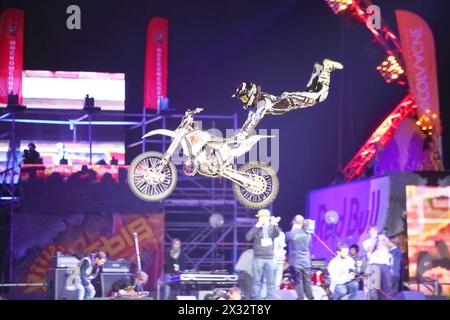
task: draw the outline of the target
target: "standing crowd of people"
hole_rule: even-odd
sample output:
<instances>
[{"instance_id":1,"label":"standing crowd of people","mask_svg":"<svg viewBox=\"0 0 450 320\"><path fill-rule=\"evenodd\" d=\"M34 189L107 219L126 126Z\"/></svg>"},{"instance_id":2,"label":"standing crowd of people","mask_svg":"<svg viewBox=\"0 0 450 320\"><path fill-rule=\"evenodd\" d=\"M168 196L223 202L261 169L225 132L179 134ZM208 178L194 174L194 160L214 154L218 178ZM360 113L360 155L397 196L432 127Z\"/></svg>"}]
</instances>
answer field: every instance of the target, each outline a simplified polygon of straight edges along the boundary
<instances>
[{"instance_id":1,"label":"standing crowd of people","mask_svg":"<svg viewBox=\"0 0 450 320\"><path fill-rule=\"evenodd\" d=\"M284 271L288 271L292 280L298 300L315 300L311 278L312 274L311 254L310 250L312 237L314 230L314 221L306 219L301 215L294 216L291 223L291 230L285 233L279 228L280 217L273 217L268 209L261 209L256 216L258 219L256 223L246 234L246 241L253 241L253 248L245 250L241 255L234 269L239 274L239 284L245 298L258 300L263 299L271 300L279 298L277 292L282 282ZM359 246L354 243L351 247L342 242L338 243L336 250L335 257L329 261L326 269L329 279L327 286L328 293L327 298L338 300L345 298L351 300L356 299L358 290L365 291L364 299L390 299L402 289L402 252L395 238L389 238L378 230L377 226L371 226L368 231L370 237L362 243L366 254L359 256Z\"/></svg>"},{"instance_id":2,"label":"standing crowd of people","mask_svg":"<svg viewBox=\"0 0 450 320\"><path fill-rule=\"evenodd\" d=\"M314 221L306 219L301 215L294 216L291 222L291 229L285 233L279 228L280 217L272 216L270 210L262 209L256 214L257 222L245 235L246 240L253 243L252 248L243 251L235 266L235 271L238 275L238 287L233 287L224 293L218 292L212 295L221 300L259 299L274 300L279 299L279 290L286 272L291 275L291 279L298 300L315 300L311 278L312 268L310 248L315 225ZM360 256L358 244L349 246L341 241L337 246L335 257L330 260L326 268L329 278L327 285L328 293L327 298L340 300L346 297L350 300L356 299L358 290L365 290L367 299L389 299L402 289L402 253L396 239L387 237L374 226L368 229L369 237L362 244L366 254ZM101 267L106 261L105 253L99 252L90 257L84 257L79 264L79 280L76 284L79 300L94 298L96 292L92 282L97 276ZM181 248L181 241L175 237L165 255L165 274L167 279L188 269L188 258ZM117 282L112 286L113 296L135 295L143 291L143 287L149 278L145 272L139 271L134 276ZM181 290L179 282L166 281L164 299L168 300L175 299Z\"/></svg>"}]
</instances>

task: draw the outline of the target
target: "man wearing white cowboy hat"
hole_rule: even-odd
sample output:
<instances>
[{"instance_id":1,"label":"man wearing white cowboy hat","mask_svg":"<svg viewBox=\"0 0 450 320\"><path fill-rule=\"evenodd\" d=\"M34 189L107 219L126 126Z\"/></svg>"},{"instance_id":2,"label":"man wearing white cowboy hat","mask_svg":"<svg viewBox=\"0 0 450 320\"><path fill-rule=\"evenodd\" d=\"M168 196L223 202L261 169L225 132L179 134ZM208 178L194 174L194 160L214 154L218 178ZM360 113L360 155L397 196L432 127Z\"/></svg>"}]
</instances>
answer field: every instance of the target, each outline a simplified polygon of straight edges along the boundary
<instances>
[{"instance_id":1,"label":"man wearing white cowboy hat","mask_svg":"<svg viewBox=\"0 0 450 320\"><path fill-rule=\"evenodd\" d=\"M256 215L258 219L257 223L248 231L245 237L247 241L253 241L254 258L253 263L253 286L252 299L261 299L261 290L263 278L266 279L267 285L267 299L271 300L275 299L274 274L274 250L273 239L279 236L280 230L278 226L280 219L279 217L271 217L270 211L266 209L260 209Z\"/></svg>"}]
</instances>

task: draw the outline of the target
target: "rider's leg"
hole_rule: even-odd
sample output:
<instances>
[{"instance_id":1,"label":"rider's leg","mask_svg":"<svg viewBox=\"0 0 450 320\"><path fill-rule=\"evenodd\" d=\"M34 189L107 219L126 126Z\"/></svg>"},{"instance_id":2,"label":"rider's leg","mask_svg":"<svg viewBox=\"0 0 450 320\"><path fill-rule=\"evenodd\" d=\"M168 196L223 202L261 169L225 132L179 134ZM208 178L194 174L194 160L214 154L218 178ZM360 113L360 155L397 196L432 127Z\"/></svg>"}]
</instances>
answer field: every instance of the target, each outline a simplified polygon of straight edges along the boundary
<instances>
[{"instance_id":1,"label":"rider's leg","mask_svg":"<svg viewBox=\"0 0 450 320\"><path fill-rule=\"evenodd\" d=\"M270 106L271 110L270 113L279 115L296 109L309 107L325 100L328 94L330 82L330 73L334 70L343 68L341 63L327 59L325 59L322 65L316 63L314 66L313 72L308 83L309 92L284 92L281 96L279 100Z\"/></svg>"},{"instance_id":2,"label":"rider's leg","mask_svg":"<svg viewBox=\"0 0 450 320\"><path fill-rule=\"evenodd\" d=\"M322 68L316 67L317 63L314 66L314 71L312 75L309 83L313 84L314 82L317 84L313 87L307 87L311 90L308 93L308 97L315 98L317 102L322 102L327 98L330 87L330 76L332 71L337 70L343 69L345 67L341 63L328 59L323 60L323 64ZM321 69L320 74L315 75L316 71Z\"/></svg>"},{"instance_id":3,"label":"rider's leg","mask_svg":"<svg viewBox=\"0 0 450 320\"><path fill-rule=\"evenodd\" d=\"M312 91L316 92L320 90L320 88L317 88L318 84L318 79L323 69L323 66L320 64L316 62L314 65L312 74L307 84L307 87L308 91Z\"/></svg>"},{"instance_id":4,"label":"rider's leg","mask_svg":"<svg viewBox=\"0 0 450 320\"><path fill-rule=\"evenodd\" d=\"M330 84L330 73L335 70L344 68L341 63L327 59L325 59L322 65L315 63L312 75L308 83L308 92L284 92L281 97L286 99L287 105L284 109L285 112L296 109L301 108L309 107L319 102L323 101L327 98Z\"/></svg>"}]
</instances>

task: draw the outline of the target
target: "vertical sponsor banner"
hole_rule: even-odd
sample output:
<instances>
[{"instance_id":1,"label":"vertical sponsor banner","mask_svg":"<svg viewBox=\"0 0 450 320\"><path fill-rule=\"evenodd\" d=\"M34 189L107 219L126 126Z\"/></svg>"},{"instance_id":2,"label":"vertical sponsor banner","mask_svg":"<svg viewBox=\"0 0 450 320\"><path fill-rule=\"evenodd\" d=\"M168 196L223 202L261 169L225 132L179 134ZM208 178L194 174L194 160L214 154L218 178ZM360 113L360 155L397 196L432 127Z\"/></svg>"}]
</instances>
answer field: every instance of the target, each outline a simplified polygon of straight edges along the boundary
<instances>
[{"instance_id":1,"label":"vertical sponsor banner","mask_svg":"<svg viewBox=\"0 0 450 320\"><path fill-rule=\"evenodd\" d=\"M8 94L12 93L19 96L19 104L22 104L22 82L23 60L23 43L24 21L24 14L22 10L14 9L6 9L0 13L0 104L7 104L8 100Z\"/></svg>"},{"instance_id":2,"label":"vertical sponsor banner","mask_svg":"<svg viewBox=\"0 0 450 320\"><path fill-rule=\"evenodd\" d=\"M149 109L157 110L160 99L167 99L167 85L168 63L168 20L160 17L155 17L148 23L146 46L144 84L144 95L143 104L144 108Z\"/></svg>"},{"instance_id":3,"label":"vertical sponsor banner","mask_svg":"<svg viewBox=\"0 0 450 320\"><path fill-rule=\"evenodd\" d=\"M309 218L316 221L316 228L315 233L317 237L313 237L313 242L311 251L315 258L325 258L329 260L334 256L330 251L335 252L337 243L344 242L349 245L356 244L361 245L363 241L367 238L367 232L370 225L377 225L381 231L385 225L387 217L389 201L390 183L389 177L377 178L379 179L365 180L331 187L317 190L311 192L308 197L308 208ZM325 219L326 215L330 211L335 211L339 218L337 224L328 224Z\"/></svg>"},{"instance_id":4,"label":"vertical sponsor banner","mask_svg":"<svg viewBox=\"0 0 450 320\"><path fill-rule=\"evenodd\" d=\"M418 107L419 117L424 115L430 118L433 117L433 122L436 129L434 132L439 136L441 132L439 110L438 85L437 76L435 48L433 35L427 23L420 17L413 12L402 10L395 11L399 31L408 83ZM437 142L434 149L439 149L439 144ZM442 160L442 152L439 150L440 157ZM437 171L442 168L436 168Z\"/></svg>"}]
</instances>

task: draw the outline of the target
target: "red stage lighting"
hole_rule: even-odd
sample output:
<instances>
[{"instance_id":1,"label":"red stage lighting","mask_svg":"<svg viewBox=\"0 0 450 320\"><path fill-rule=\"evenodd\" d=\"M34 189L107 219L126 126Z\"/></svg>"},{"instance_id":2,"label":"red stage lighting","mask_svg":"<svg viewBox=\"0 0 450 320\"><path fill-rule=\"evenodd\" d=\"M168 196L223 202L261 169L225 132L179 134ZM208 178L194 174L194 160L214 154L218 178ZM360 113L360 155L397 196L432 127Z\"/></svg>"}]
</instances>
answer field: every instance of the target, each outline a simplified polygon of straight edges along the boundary
<instances>
[{"instance_id":1,"label":"red stage lighting","mask_svg":"<svg viewBox=\"0 0 450 320\"><path fill-rule=\"evenodd\" d=\"M425 109L425 114L421 115L419 119L415 122L420 129L424 135L429 136L433 135L434 130L438 127L435 123L435 122L437 118L437 114L433 113L432 114L430 109Z\"/></svg>"},{"instance_id":2,"label":"red stage lighting","mask_svg":"<svg viewBox=\"0 0 450 320\"><path fill-rule=\"evenodd\" d=\"M391 83L393 81L397 81L401 79L401 78L404 74L404 69L402 68L394 55L390 55L376 68L380 73L387 83Z\"/></svg>"},{"instance_id":3,"label":"red stage lighting","mask_svg":"<svg viewBox=\"0 0 450 320\"><path fill-rule=\"evenodd\" d=\"M342 171L345 177L346 181L350 181L358 177L364 172L366 165L374 159L378 151L379 150L383 149L392 138L400 122L407 117L415 117L417 114L417 106L409 93L397 106L372 134L352 159ZM427 122L425 130L429 130L429 126ZM419 121L415 122L419 125Z\"/></svg>"},{"instance_id":4,"label":"red stage lighting","mask_svg":"<svg viewBox=\"0 0 450 320\"><path fill-rule=\"evenodd\" d=\"M326 0L327 3L336 15L337 14L346 10L350 8L354 3L354 1L352 0Z\"/></svg>"}]
</instances>

